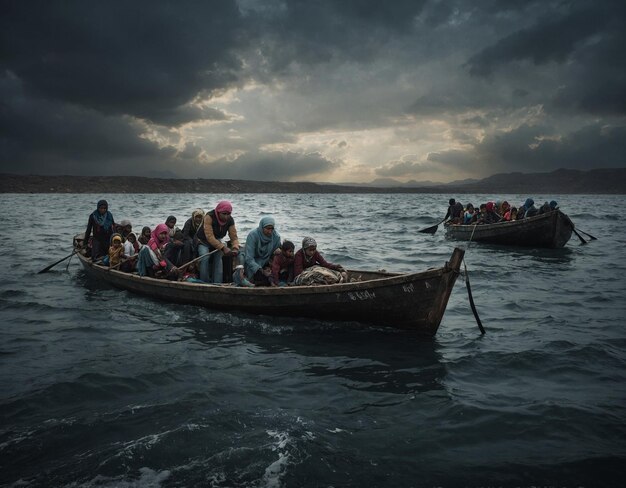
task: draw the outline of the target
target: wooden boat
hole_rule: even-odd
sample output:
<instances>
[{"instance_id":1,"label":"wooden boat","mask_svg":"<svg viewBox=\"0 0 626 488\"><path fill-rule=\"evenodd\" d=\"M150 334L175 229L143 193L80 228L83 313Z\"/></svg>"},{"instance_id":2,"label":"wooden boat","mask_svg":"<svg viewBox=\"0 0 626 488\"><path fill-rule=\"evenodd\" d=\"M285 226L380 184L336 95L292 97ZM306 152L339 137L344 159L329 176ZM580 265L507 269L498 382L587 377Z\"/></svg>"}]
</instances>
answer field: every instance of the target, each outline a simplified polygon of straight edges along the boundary
<instances>
[{"instance_id":1,"label":"wooden boat","mask_svg":"<svg viewBox=\"0 0 626 488\"><path fill-rule=\"evenodd\" d=\"M455 282L458 276L464 253L462 249L455 248L449 261L441 267L414 273L394 273L370 271L348 271L350 283L316 286L263 287L246 288L226 284L222 285L173 281L152 278L134 273L126 273L94 263L80 251L76 253L86 273L95 279L123 289L164 301L196 305L218 310L275 316L307 317L333 321L351 321L413 330L422 335L433 336L439 327Z\"/></svg>"},{"instance_id":2,"label":"wooden boat","mask_svg":"<svg viewBox=\"0 0 626 488\"><path fill-rule=\"evenodd\" d=\"M573 228L573 224L567 215L558 210L519 220L507 222L500 222L493 224L463 225L446 225L446 237L453 239L505 245L511 245L528 247L561 248L569 241Z\"/></svg>"}]
</instances>

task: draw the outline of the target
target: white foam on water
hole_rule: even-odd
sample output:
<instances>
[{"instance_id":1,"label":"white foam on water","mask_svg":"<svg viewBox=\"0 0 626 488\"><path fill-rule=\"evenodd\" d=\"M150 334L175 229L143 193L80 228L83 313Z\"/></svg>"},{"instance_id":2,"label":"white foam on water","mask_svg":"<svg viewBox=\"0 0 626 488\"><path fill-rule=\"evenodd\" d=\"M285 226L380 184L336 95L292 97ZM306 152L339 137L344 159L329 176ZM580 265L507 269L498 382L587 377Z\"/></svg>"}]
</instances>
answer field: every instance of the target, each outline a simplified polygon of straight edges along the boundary
<instances>
[{"instance_id":1,"label":"white foam on water","mask_svg":"<svg viewBox=\"0 0 626 488\"><path fill-rule=\"evenodd\" d=\"M73 483L64 486L66 488L89 488L93 487L104 488L158 488L170 477L171 473L169 470L156 471L147 467L143 467L139 469L139 478L135 479L127 479L120 477L107 477L99 475L87 482L79 484Z\"/></svg>"},{"instance_id":2,"label":"white foam on water","mask_svg":"<svg viewBox=\"0 0 626 488\"><path fill-rule=\"evenodd\" d=\"M268 488L278 488L283 486L282 482L282 478L286 472L290 459L290 455L286 449L290 443L291 438L288 433L270 430L266 433L274 439L274 443L270 448L278 453L278 459L272 463L266 468L260 485Z\"/></svg>"}]
</instances>

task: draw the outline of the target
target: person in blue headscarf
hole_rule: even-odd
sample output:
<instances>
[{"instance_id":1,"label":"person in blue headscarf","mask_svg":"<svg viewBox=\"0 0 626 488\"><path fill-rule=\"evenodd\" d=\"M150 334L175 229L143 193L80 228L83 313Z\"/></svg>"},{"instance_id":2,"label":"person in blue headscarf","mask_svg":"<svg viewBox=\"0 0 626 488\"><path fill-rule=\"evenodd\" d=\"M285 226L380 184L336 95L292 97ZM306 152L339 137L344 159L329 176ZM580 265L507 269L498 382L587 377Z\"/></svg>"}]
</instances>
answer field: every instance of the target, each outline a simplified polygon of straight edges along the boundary
<instances>
[{"instance_id":1,"label":"person in blue headscarf","mask_svg":"<svg viewBox=\"0 0 626 488\"><path fill-rule=\"evenodd\" d=\"M531 198L527 198L524 204L525 209L524 216L525 218L532 217L538 215L539 211L535 206L534 204L534 200Z\"/></svg>"},{"instance_id":2,"label":"person in blue headscarf","mask_svg":"<svg viewBox=\"0 0 626 488\"><path fill-rule=\"evenodd\" d=\"M248 279L256 285L266 286L270 285L271 270L270 261L275 251L280 247L281 241L280 235L275 229L275 219L269 215L261 219L257 228L253 230L248 234L243 255L245 272Z\"/></svg>"},{"instance_id":3,"label":"person in blue headscarf","mask_svg":"<svg viewBox=\"0 0 626 488\"><path fill-rule=\"evenodd\" d=\"M111 238L115 229L115 223L112 215L108 208L108 203L105 199L98 201L96 210L90 214L83 242L83 247L88 248L89 239L93 230L93 236L91 250L91 259L94 261L103 256L107 256Z\"/></svg>"}]
</instances>

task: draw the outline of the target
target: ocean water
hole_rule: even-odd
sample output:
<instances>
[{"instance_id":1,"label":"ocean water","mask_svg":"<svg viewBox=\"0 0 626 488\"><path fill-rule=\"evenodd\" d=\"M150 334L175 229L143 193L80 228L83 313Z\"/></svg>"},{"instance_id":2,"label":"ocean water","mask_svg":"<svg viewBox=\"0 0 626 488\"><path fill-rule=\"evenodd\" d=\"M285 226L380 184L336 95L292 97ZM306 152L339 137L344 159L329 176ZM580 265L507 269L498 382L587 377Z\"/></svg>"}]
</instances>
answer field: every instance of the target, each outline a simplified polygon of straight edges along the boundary
<instances>
[{"instance_id":1,"label":"ocean water","mask_svg":"<svg viewBox=\"0 0 626 488\"><path fill-rule=\"evenodd\" d=\"M626 469L626 279L626 232L616 221L623 212L623 196L533 195L538 202L555 198L579 228L598 238L583 246L575 235L563 250L541 250L458 243L446 239L442 226L434 236L416 232L442 219L449 195L248 195L112 195L2 194L0 200L2 220L0 274L0 486L19 487L291 487L622 486ZM350 268L408 271L443 265L455 245L468 248L465 259L477 308L487 333L481 337L471 312L463 277L458 280L437 336L429 341L389 328L220 312L160 302L112 288L87 278L76 259L63 262L44 275L35 273L71 252L71 236L85 229L88 215L104 196L116 220L131 219L135 230L164 221L171 213L182 225L195 207L210 209L222 198L230 198L242 241L263 215L274 214L281 235L298 243L306 235L314 236L326 258ZM500 196L459 194L458 200L477 204ZM502 195L516 205L527 195Z\"/></svg>"}]
</instances>

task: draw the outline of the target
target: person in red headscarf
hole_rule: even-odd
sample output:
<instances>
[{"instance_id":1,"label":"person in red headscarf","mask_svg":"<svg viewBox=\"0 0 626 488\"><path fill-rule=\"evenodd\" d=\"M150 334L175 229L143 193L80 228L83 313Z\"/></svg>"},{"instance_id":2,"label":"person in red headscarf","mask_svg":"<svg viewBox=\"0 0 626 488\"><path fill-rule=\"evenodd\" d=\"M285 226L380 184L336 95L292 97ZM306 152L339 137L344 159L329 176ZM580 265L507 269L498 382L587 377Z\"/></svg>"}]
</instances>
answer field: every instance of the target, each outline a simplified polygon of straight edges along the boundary
<instances>
[{"instance_id":1,"label":"person in red headscarf","mask_svg":"<svg viewBox=\"0 0 626 488\"><path fill-rule=\"evenodd\" d=\"M202 256L216 250L218 250L207 258L199 260L199 278L203 281L213 283L223 283L223 262L222 258L225 256L237 256L240 247L235 222L232 216L232 203L226 200L221 200L214 209L206 213L203 220L203 224L198 228L196 235L198 242L198 256ZM230 240L230 247L221 241L228 233Z\"/></svg>"},{"instance_id":2,"label":"person in red headscarf","mask_svg":"<svg viewBox=\"0 0 626 488\"><path fill-rule=\"evenodd\" d=\"M495 205L493 201L489 201L486 205L486 215L484 221L485 224L498 223L501 219L501 218L495 211Z\"/></svg>"}]
</instances>

